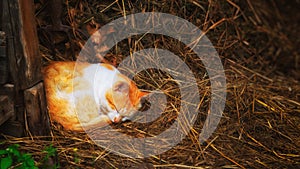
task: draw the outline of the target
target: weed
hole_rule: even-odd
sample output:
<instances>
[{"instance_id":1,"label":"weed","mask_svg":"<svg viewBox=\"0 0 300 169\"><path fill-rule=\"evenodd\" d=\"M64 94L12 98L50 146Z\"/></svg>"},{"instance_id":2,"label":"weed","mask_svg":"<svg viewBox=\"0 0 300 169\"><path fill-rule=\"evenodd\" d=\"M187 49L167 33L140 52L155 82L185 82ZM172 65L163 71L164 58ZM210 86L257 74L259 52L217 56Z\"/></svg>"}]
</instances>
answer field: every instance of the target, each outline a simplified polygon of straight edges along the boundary
<instances>
[{"instance_id":1,"label":"weed","mask_svg":"<svg viewBox=\"0 0 300 169\"><path fill-rule=\"evenodd\" d=\"M35 165L35 163L33 159L32 158L31 154L27 153L22 153L18 150L19 146L18 144L10 145L10 146L4 150L0 150L0 158L1 156L0 165L0 169L5 169L9 168L13 166L18 169L38 169Z\"/></svg>"}]
</instances>

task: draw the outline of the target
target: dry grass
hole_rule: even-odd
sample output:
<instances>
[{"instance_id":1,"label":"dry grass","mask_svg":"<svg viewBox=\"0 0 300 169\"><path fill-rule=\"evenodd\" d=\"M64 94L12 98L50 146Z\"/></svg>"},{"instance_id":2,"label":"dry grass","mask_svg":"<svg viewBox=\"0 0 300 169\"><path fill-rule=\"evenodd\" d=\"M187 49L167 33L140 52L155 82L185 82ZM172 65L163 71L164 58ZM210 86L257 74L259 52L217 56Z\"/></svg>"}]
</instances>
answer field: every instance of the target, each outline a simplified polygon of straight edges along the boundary
<instances>
[{"instance_id":1,"label":"dry grass","mask_svg":"<svg viewBox=\"0 0 300 169\"><path fill-rule=\"evenodd\" d=\"M198 1L194 0L182 1L173 0L156 2L152 1L106 1L67 1L64 6L63 23L73 28L68 36L62 32L50 32L40 29L39 34L41 45L41 50L45 63L54 60L74 60L84 43L86 39L81 32L87 32L97 28L116 18L129 14L145 11L152 11L170 13L188 20L205 32L217 50L224 65L227 82L227 97L225 110L217 129L207 142L200 144L198 138L207 114L210 98L210 84L205 74L205 69L201 62L178 41L171 38L159 35L134 36L123 41L105 56L105 60L116 65L121 62L123 58L132 52L151 47L167 49L180 56L194 73L201 98L201 105L197 119L185 138L176 146L170 150L159 155L141 159L136 159L120 156L110 152L98 146L84 133L75 133L64 131L58 124L52 124L51 137L7 138L1 146L6 146L10 144L20 144L22 151L32 153L37 162L43 155L41 150L47 145L53 144L58 150L58 160L63 168L231 168L295 168L300 165L300 119L299 48L299 34L297 30L300 17L295 6L300 5L299 1L291 2L283 2L274 0L266 2L246 0L241 2L232 0L216 1ZM168 128L174 121L180 108L180 97L176 83L172 82L167 74L159 71L149 70L134 78L141 88L152 90L158 88L164 91L168 97L168 103L164 113L155 122L144 124L128 122L113 126L113 130L137 137L147 137L158 134ZM50 23L44 9L48 3L41 0L36 3L37 24L39 28ZM107 132L105 137L115 138ZM48 40L51 33L53 40Z\"/></svg>"}]
</instances>

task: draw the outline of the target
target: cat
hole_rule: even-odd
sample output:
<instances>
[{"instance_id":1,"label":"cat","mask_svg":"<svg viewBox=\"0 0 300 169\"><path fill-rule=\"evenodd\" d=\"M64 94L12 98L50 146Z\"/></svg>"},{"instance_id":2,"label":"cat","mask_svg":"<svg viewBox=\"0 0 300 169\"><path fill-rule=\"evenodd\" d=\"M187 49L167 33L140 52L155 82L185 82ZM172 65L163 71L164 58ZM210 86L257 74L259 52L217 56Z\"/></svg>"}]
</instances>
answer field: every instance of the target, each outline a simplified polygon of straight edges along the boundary
<instances>
[{"instance_id":1,"label":"cat","mask_svg":"<svg viewBox=\"0 0 300 169\"><path fill-rule=\"evenodd\" d=\"M105 126L112 123L118 123L131 118L141 107L141 101L151 93L143 91L137 88L136 84L127 77L119 72L114 66L108 64L102 63L95 64L70 61L68 62L54 62L43 69L43 73L48 109L51 121L54 121L62 125L65 129L75 131L82 131L98 127Z\"/></svg>"}]
</instances>

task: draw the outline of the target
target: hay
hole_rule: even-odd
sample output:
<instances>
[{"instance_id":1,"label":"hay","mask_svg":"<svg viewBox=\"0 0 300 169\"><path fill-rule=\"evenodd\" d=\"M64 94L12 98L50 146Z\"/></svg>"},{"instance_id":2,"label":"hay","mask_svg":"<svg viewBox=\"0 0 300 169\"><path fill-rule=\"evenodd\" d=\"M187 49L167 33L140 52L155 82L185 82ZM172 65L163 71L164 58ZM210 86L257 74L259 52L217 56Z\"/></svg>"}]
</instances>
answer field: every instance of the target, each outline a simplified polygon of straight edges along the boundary
<instances>
[{"instance_id":1,"label":"hay","mask_svg":"<svg viewBox=\"0 0 300 169\"><path fill-rule=\"evenodd\" d=\"M45 155L41 150L46 146L51 144L58 149L58 160L62 168L229 168L292 168L300 165L300 119L299 50L299 34L297 30L300 17L296 6L300 5L298 1L292 2L270 1L266 2L246 0L241 2L232 0L222 1L196 1L192 0L184 1L135 1L88 1L68 1L64 4L63 23L73 28L68 37L62 32L52 32L55 44L47 38L50 33L40 28L39 34L41 50L45 63L54 60L74 60L80 50L86 39L77 29L88 32L90 28L88 24L96 28L124 15L145 11L153 11L170 13L188 20L205 32L217 50L224 65L227 81L227 97L225 110L217 129L207 142L200 144L198 138L209 108L210 94L210 84L205 74L205 69L201 61L195 59L193 53L189 53L183 44L171 38L158 35L135 36L120 43L119 47L112 50L105 56L106 61L117 64L126 56L132 52L151 47L167 49L180 56L193 72L201 72L195 74L201 98L201 105L196 122L183 140L177 146L162 154L143 159L134 159L117 155L96 145L86 134L65 131L57 124L52 124L51 137L34 137L16 138L6 137L0 147L6 147L12 144L20 144L20 151L31 153L37 162ZM155 122L147 124L139 124L128 122L112 126L114 130L136 137L147 137L158 134L171 125L177 117L179 106L178 86L164 72L149 70L134 78L141 88L152 90L158 88L166 92L169 101L164 113ZM36 15L39 28L51 23L45 11L47 3L41 0L36 2Z\"/></svg>"}]
</instances>

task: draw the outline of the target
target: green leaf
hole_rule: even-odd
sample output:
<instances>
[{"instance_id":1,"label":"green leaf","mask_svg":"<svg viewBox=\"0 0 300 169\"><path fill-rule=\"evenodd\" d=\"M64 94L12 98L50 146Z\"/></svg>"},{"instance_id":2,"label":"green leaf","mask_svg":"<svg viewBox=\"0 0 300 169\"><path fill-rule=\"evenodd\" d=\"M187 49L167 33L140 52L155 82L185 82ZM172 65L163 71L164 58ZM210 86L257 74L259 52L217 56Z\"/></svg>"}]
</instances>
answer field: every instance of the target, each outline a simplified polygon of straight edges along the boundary
<instances>
[{"instance_id":1,"label":"green leaf","mask_svg":"<svg viewBox=\"0 0 300 169\"><path fill-rule=\"evenodd\" d=\"M15 144L10 146L7 148L7 152L8 151L17 157L20 157L20 152L18 150L19 145L17 144Z\"/></svg>"},{"instance_id":2,"label":"green leaf","mask_svg":"<svg viewBox=\"0 0 300 169\"><path fill-rule=\"evenodd\" d=\"M31 155L26 153L21 155L22 160L27 161L25 160L31 159Z\"/></svg>"},{"instance_id":3,"label":"green leaf","mask_svg":"<svg viewBox=\"0 0 300 169\"><path fill-rule=\"evenodd\" d=\"M55 149L52 144L48 146L43 150L46 152L47 152L48 157L51 156L55 156L57 149L56 151L56 147Z\"/></svg>"},{"instance_id":4,"label":"green leaf","mask_svg":"<svg viewBox=\"0 0 300 169\"><path fill-rule=\"evenodd\" d=\"M0 167L1 169L5 169L9 168L12 164L13 161L12 161L11 157L4 157L6 158L2 158L0 164L1 162Z\"/></svg>"},{"instance_id":5,"label":"green leaf","mask_svg":"<svg viewBox=\"0 0 300 169\"><path fill-rule=\"evenodd\" d=\"M12 144L14 145L10 145L8 148L13 150L17 150L20 146L19 144Z\"/></svg>"},{"instance_id":6,"label":"green leaf","mask_svg":"<svg viewBox=\"0 0 300 169\"><path fill-rule=\"evenodd\" d=\"M27 166L34 167L35 165L34 164L34 160L30 158L29 160L28 158L27 162L26 160Z\"/></svg>"},{"instance_id":7,"label":"green leaf","mask_svg":"<svg viewBox=\"0 0 300 169\"><path fill-rule=\"evenodd\" d=\"M0 150L0 155L3 155L9 153L5 150Z\"/></svg>"}]
</instances>

